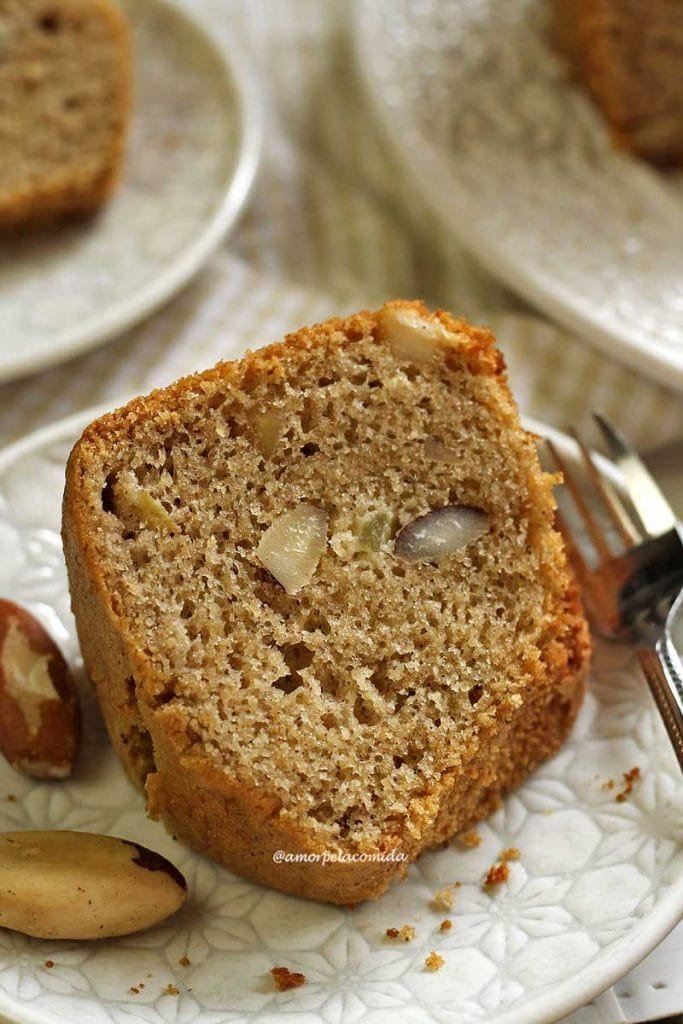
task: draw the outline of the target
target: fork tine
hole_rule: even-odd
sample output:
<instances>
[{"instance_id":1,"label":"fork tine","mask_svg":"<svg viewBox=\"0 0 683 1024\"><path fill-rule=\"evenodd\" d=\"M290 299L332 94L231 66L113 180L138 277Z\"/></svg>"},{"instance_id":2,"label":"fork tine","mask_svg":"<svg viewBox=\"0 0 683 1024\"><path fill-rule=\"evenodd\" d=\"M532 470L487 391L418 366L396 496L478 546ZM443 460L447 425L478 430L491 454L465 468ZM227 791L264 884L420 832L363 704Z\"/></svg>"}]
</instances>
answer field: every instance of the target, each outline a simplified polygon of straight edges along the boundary
<instances>
[{"instance_id":1,"label":"fork tine","mask_svg":"<svg viewBox=\"0 0 683 1024\"><path fill-rule=\"evenodd\" d=\"M579 486L576 481L565 460L552 441L548 439L546 443L551 454L563 474L565 484L572 497L577 509L580 514L595 548L602 560L608 560L614 556L605 538L600 525L588 505Z\"/></svg>"},{"instance_id":2,"label":"fork tine","mask_svg":"<svg viewBox=\"0 0 683 1024\"><path fill-rule=\"evenodd\" d=\"M607 484L595 464L593 455L575 429L570 431L571 435L576 442L581 452L585 466L596 492L600 497L612 523L624 544L629 547L641 540L639 533L624 507L612 489Z\"/></svg>"},{"instance_id":3,"label":"fork tine","mask_svg":"<svg viewBox=\"0 0 683 1024\"><path fill-rule=\"evenodd\" d=\"M651 537L656 537L673 529L676 525L676 517L660 488L639 456L622 434L613 427L604 417L597 413L592 414L604 437L612 457L623 475L628 495L634 510L645 534Z\"/></svg>"}]
</instances>

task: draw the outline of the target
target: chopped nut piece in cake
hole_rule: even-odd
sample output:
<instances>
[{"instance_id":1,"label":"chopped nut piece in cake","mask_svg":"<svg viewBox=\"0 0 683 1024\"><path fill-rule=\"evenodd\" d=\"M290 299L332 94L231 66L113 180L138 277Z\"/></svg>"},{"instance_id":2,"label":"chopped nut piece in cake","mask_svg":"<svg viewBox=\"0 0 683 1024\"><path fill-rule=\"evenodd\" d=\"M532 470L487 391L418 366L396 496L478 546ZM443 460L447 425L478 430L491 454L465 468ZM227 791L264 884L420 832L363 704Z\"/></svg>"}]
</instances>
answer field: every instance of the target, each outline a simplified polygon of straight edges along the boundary
<instances>
[{"instance_id":1,"label":"chopped nut piece in cake","mask_svg":"<svg viewBox=\"0 0 683 1024\"><path fill-rule=\"evenodd\" d=\"M255 444L264 457L270 458L274 453L286 427L286 418L282 410L275 408L271 408L261 412L254 413L252 417L252 427Z\"/></svg>"},{"instance_id":2,"label":"chopped nut piece in cake","mask_svg":"<svg viewBox=\"0 0 683 1024\"><path fill-rule=\"evenodd\" d=\"M440 970L444 965L446 961L443 957L433 950L428 955L425 960L425 968L429 971L434 972Z\"/></svg>"},{"instance_id":3,"label":"chopped nut piece in cake","mask_svg":"<svg viewBox=\"0 0 683 1024\"><path fill-rule=\"evenodd\" d=\"M440 343L457 340L457 336L449 333L442 324L434 320L427 320L408 308L384 307L379 316L379 331L388 341L398 361L420 365L425 365L435 359Z\"/></svg>"},{"instance_id":4,"label":"chopped nut piece in cake","mask_svg":"<svg viewBox=\"0 0 683 1024\"><path fill-rule=\"evenodd\" d=\"M281 966L277 966L272 968L270 972L273 978L275 986L278 991L285 991L299 987L305 984L306 978L304 974L290 971L287 967Z\"/></svg>"},{"instance_id":5,"label":"chopped nut piece in cake","mask_svg":"<svg viewBox=\"0 0 683 1024\"><path fill-rule=\"evenodd\" d=\"M132 473L126 472L112 478L108 485L110 499L108 510L118 517L129 532L136 532L142 528L165 531L170 533L175 532L178 528L174 520L158 499L154 498L149 492L140 486Z\"/></svg>"},{"instance_id":6,"label":"chopped nut piece in cake","mask_svg":"<svg viewBox=\"0 0 683 1024\"><path fill-rule=\"evenodd\" d=\"M326 545L328 516L322 509L303 503L282 515L264 532L256 552L258 558L289 594L296 594L312 579Z\"/></svg>"},{"instance_id":7,"label":"chopped nut piece in cake","mask_svg":"<svg viewBox=\"0 0 683 1024\"><path fill-rule=\"evenodd\" d=\"M386 509L374 511L364 517L358 525L357 532L357 550L376 553L380 551L390 538L394 516L392 512Z\"/></svg>"}]
</instances>

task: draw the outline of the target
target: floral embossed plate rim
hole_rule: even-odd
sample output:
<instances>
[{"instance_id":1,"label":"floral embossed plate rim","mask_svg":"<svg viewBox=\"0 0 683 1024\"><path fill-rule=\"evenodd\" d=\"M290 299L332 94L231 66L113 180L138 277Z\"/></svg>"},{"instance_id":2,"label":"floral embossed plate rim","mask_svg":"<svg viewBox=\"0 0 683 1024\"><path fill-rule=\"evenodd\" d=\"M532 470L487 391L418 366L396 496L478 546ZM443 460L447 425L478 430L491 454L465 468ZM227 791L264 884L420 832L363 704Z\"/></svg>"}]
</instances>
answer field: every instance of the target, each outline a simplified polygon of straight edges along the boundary
<instances>
[{"instance_id":1,"label":"floral embossed plate rim","mask_svg":"<svg viewBox=\"0 0 683 1024\"><path fill-rule=\"evenodd\" d=\"M482 846L469 850L451 848L426 854L411 868L406 883L394 886L380 901L350 911L293 899L238 879L173 840L144 814L141 798L128 783L109 746L93 702L84 689L85 748L74 780L50 785L27 780L0 763L0 829L60 827L107 832L140 841L173 859L188 877L192 898L172 922L141 935L97 943L38 942L0 929L0 1013L20 1024L102 1024L130 1022L191 1024L352 1022L359 1024L551 1024L607 987L649 952L679 920L683 909L683 789L678 769L646 687L637 676L628 647L600 645L590 691L571 741L479 828ZM79 666L58 533L64 464L69 448L94 413L84 413L42 430L0 454L0 592L24 603L47 625L73 664ZM518 845L522 859L511 864L510 882L491 897L481 890L481 879L502 848ZM302 988L277 994L267 971L278 963L303 972L308 980ZM623 804L603 784L639 763L644 778ZM427 906L435 891L456 880L462 881L453 912L436 914ZM397 947L383 936L387 927L414 924L415 942ZM435 948L447 961L437 974L423 971L424 957ZM450 933L437 931L444 916L454 920ZM527 424L538 433L552 433L539 424Z\"/></svg>"},{"instance_id":2,"label":"floral embossed plate rim","mask_svg":"<svg viewBox=\"0 0 683 1024\"><path fill-rule=\"evenodd\" d=\"M55 364L97 346L130 327L154 311L192 278L231 229L248 199L259 161L262 135L262 106L257 85L236 44L216 43L198 20L171 0L121 0L131 23L135 58L135 94L130 133L121 184L99 214L91 219L39 232L17 233L0 241L0 321L4 326L0 345L0 381L7 381Z\"/></svg>"},{"instance_id":3,"label":"floral embossed plate rim","mask_svg":"<svg viewBox=\"0 0 683 1024\"><path fill-rule=\"evenodd\" d=\"M614 148L602 119L547 42L547 21L550 5L541 0L354 0L351 24L358 69L372 106L406 171L447 228L495 275L549 315L609 353L671 387L683 388L683 287L680 252L683 233L683 180L679 174L666 177Z\"/></svg>"}]
</instances>

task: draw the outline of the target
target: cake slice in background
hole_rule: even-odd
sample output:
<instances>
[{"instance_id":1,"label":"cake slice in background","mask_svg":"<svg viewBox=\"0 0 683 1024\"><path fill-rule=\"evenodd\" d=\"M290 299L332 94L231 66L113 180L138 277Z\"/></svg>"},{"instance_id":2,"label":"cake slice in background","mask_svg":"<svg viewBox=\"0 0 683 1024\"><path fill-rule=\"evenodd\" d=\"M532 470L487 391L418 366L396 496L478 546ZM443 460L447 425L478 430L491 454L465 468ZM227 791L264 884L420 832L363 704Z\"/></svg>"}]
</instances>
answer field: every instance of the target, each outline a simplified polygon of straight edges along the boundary
<instances>
[{"instance_id":1,"label":"cake slice in background","mask_svg":"<svg viewBox=\"0 0 683 1024\"><path fill-rule=\"evenodd\" d=\"M117 182L122 162L131 94L129 36L125 16L113 0L0 0L0 227L47 222L65 217L90 214L101 206Z\"/></svg>"},{"instance_id":2,"label":"cake slice in background","mask_svg":"<svg viewBox=\"0 0 683 1024\"><path fill-rule=\"evenodd\" d=\"M393 302L380 309L302 329L280 343L181 381L91 423L70 457L64 503L64 541L73 607L85 664L96 690L113 745L135 782L146 791L148 810L182 838L239 874L292 893L347 905L379 895L424 850L484 817L566 738L580 704L589 657L588 633L554 519L553 480L540 470L534 439L523 431L491 333L415 303Z\"/></svg>"},{"instance_id":3,"label":"cake slice in background","mask_svg":"<svg viewBox=\"0 0 683 1024\"><path fill-rule=\"evenodd\" d=\"M683 2L679 0L554 0L554 37L562 51L568 56L581 82L586 86L609 123L618 143L645 159L656 164L676 164L683 161Z\"/></svg>"}]
</instances>

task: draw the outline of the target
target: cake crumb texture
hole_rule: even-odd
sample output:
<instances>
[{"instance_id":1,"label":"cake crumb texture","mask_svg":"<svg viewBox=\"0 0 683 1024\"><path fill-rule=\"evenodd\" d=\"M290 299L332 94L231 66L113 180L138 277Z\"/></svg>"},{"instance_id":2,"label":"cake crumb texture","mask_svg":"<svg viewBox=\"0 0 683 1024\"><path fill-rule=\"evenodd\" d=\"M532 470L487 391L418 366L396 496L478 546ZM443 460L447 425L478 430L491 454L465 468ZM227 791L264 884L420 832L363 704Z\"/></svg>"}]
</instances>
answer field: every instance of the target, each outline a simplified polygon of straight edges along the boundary
<instances>
[{"instance_id":1,"label":"cake crumb texture","mask_svg":"<svg viewBox=\"0 0 683 1024\"><path fill-rule=\"evenodd\" d=\"M533 440L522 429L491 334L417 303L394 302L379 310L328 321L134 402L92 424L75 447L67 471L63 531L72 598L83 654L114 745L134 781L146 791L149 812L173 832L240 874L298 894L349 905L380 894L426 846L437 846L483 817L565 738L579 706L589 654L587 629L556 529L550 479L541 472ZM432 530L430 512L446 508L476 510L476 529L458 549L452 513L401 558L394 541L416 519ZM373 854L364 858L274 862L277 851ZM269 562L294 590L290 594L261 558L265 534L283 546ZM282 572L289 558L305 572Z\"/></svg>"}]
</instances>

